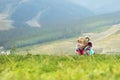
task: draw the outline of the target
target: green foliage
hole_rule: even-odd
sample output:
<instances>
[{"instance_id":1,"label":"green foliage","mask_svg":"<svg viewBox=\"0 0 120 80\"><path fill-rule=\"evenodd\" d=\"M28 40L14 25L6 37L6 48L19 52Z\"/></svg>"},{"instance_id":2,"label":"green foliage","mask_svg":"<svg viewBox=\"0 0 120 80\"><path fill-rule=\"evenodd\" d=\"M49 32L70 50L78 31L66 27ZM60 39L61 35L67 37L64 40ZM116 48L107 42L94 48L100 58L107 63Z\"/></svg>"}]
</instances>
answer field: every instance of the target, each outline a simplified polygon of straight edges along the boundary
<instances>
[{"instance_id":1,"label":"green foliage","mask_svg":"<svg viewBox=\"0 0 120 80\"><path fill-rule=\"evenodd\" d=\"M102 55L86 56L68 55L57 56L53 55L33 55L27 54L29 55L0 55L0 80L120 80L120 66L119 68L120 62L120 55Z\"/></svg>"}]
</instances>

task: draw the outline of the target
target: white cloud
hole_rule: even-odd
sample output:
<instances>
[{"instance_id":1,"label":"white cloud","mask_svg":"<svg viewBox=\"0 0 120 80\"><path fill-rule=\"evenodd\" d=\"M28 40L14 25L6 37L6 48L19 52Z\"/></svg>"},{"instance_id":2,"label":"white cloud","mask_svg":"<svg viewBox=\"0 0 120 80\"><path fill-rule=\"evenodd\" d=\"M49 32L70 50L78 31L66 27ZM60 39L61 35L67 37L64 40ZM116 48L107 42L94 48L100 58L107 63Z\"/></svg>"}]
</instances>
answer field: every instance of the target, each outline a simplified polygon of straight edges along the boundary
<instances>
[{"instance_id":1,"label":"white cloud","mask_svg":"<svg viewBox=\"0 0 120 80\"><path fill-rule=\"evenodd\" d=\"M9 20L5 19L9 16L8 15L0 13L0 30L8 30L14 28L12 25L13 21L12 23L12 20Z\"/></svg>"}]
</instances>

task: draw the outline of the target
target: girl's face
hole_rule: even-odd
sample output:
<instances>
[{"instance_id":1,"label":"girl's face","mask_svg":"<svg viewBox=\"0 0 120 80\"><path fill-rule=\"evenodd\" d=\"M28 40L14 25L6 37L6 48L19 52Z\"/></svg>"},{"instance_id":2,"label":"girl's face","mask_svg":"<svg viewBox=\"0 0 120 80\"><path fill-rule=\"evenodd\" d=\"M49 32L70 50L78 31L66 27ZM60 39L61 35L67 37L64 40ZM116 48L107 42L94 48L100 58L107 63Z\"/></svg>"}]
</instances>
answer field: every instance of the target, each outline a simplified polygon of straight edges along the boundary
<instances>
[{"instance_id":1,"label":"girl's face","mask_svg":"<svg viewBox=\"0 0 120 80\"><path fill-rule=\"evenodd\" d=\"M84 47L84 45L80 43L79 44L78 42L77 47L80 48Z\"/></svg>"},{"instance_id":2,"label":"girl's face","mask_svg":"<svg viewBox=\"0 0 120 80\"><path fill-rule=\"evenodd\" d=\"M85 39L81 39L79 41L78 39L78 43L82 46L85 46L87 43Z\"/></svg>"}]
</instances>

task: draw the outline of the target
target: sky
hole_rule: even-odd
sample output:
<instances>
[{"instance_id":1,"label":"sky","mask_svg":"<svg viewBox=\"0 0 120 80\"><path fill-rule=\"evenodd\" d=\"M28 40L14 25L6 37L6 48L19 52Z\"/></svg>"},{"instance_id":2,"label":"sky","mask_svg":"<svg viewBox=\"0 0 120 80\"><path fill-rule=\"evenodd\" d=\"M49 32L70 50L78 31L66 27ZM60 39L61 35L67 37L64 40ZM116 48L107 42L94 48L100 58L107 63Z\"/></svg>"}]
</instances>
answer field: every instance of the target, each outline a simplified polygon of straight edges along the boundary
<instances>
[{"instance_id":1,"label":"sky","mask_svg":"<svg viewBox=\"0 0 120 80\"><path fill-rule=\"evenodd\" d=\"M67 1L75 4L78 5L85 7L89 9L95 13L98 14L104 13L103 14L107 12L108 13L115 12L116 11L120 11L120 0L51 0L51 2L54 1L54 2ZM34 2L39 1L46 1L47 2L48 1L49 3L49 0L19 0L21 1L17 0L12 0L14 1L7 0L3 1L5 0L0 0L0 5L3 5L3 3L10 2L11 3L17 1L15 2L19 1L20 2L16 4L18 4L18 6L23 3L26 3L30 1Z\"/></svg>"},{"instance_id":2,"label":"sky","mask_svg":"<svg viewBox=\"0 0 120 80\"><path fill-rule=\"evenodd\" d=\"M112 13L110 12L120 11L120 0L67 0L78 5L81 5L87 8L96 13L103 13L107 12L110 13L108 12Z\"/></svg>"}]
</instances>

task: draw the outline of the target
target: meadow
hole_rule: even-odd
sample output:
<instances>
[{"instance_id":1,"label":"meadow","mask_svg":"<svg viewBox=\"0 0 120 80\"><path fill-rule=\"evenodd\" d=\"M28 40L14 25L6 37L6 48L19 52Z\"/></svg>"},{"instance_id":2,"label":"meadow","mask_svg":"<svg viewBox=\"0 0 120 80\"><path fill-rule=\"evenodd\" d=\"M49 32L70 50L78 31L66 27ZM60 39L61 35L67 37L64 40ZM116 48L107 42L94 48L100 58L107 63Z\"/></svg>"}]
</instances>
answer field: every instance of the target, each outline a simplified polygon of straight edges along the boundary
<instances>
[{"instance_id":1,"label":"meadow","mask_svg":"<svg viewBox=\"0 0 120 80\"><path fill-rule=\"evenodd\" d=\"M96 54L92 56L87 56L69 55L34 55L30 54L24 55L19 55L12 54L8 55L0 55L0 80L120 80L120 66L119 68L120 62L120 54Z\"/></svg>"}]
</instances>

